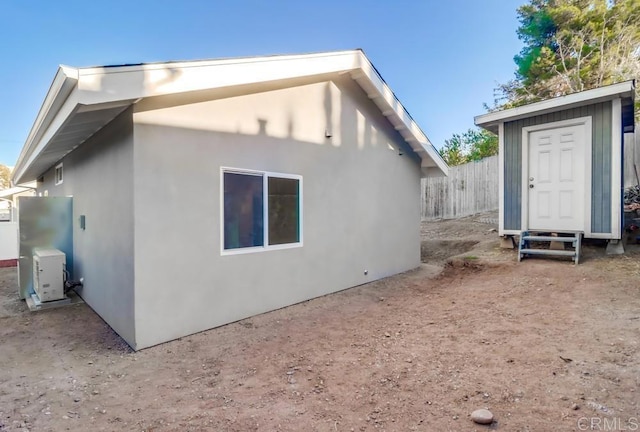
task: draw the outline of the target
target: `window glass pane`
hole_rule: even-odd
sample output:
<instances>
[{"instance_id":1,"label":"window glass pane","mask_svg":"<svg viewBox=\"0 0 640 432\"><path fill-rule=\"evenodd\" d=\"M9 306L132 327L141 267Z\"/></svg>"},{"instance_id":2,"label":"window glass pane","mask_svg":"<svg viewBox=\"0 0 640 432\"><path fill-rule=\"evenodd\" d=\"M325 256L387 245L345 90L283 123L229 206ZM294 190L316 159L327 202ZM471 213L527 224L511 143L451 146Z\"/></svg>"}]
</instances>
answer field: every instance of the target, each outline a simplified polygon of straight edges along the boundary
<instances>
[{"instance_id":1,"label":"window glass pane","mask_svg":"<svg viewBox=\"0 0 640 432\"><path fill-rule=\"evenodd\" d=\"M55 176L55 184L57 184L62 183L63 179L63 169L62 165L60 165L56 167L54 172Z\"/></svg>"},{"instance_id":2,"label":"window glass pane","mask_svg":"<svg viewBox=\"0 0 640 432\"><path fill-rule=\"evenodd\" d=\"M231 249L258 246L263 246L263 224L263 176L224 172L224 249Z\"/></svg>"},{"instance_id":3,"label":"window glass pane","mask_svg":"<svg viewBox=\"0 0 640 432\"><path fill-rule=\"evenodd\" d=\"M268 177L268 210L269 232L269 244L273 245L299 242L300 237L299 222L299 180L286 178Z\"/></svg>"}]
</instances>

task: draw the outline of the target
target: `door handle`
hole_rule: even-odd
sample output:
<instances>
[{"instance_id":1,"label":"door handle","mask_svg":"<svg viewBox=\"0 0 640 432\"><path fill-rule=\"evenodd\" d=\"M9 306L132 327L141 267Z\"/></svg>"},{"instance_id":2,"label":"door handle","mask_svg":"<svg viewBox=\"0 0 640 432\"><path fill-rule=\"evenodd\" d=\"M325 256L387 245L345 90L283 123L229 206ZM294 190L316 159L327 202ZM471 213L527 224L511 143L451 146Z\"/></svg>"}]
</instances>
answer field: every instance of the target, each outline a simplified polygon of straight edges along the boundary
<instances>
[{"instance_id":1,"label":"door handle","mask_svg":"<svg viewBox=\"0 0 640 432\"><path fill-rule=\"evenodd\" d=\"M530 183L529 188L533 189L531 188L534 188L534 186L535 185L531 184Z\"/></svg>"}]
</instances>

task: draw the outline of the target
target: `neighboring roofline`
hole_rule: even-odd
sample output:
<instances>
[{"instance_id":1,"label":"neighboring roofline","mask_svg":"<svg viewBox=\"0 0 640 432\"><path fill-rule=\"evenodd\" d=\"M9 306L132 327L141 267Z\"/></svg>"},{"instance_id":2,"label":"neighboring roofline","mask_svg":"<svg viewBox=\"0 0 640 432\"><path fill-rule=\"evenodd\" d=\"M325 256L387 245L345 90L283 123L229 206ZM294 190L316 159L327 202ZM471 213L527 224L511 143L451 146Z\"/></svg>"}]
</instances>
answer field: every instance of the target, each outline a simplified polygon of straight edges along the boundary
<instances>
[{"instance_id":1,"label":"neighboring roofline","mask_svg":"<svg viewBox=\"0 0 640 432\"><path fill-rule=\"evenodd\" d=\"M623 82L575 93L500 111L492 112L474 117L474 121L477 126L490 130L497 129L497 125L502 122L512 121L527 117L534 115L539 115L562 109L566 109L612 99L619 97L630 97L633 99L635 95L635 79Z\"/></svg>"},{"instance_id":2,"label":"neighboring roofline","mask_svg":"<svg viewBox=\"0 0 640 432\"><path fill-rule=\"evenodd\" d=\"M8 189L0 190L0 199L6 200L8 198L6 197L11 197L14 195L35 189L35 187L20 186L16 186Z\"/></svg>"},{"instance_id":3,"label":"neighboring roofline","mask_svg":"<svg viewBox=\"0 0 640 432\"><path fill-rule=\"evenodd\" d=\"M252 57L230 59L156 63L118 66L79 68L60 66L46 96L17 161L12 177L15 184L33 180L44 173L48 159L39 158L56 138L64 134L65 126L69 126L76 115L82 112L104 110L121 107L122 111L143 98L214 89L333 73L349 73L359 84L416 153L421 157L423 174L447 175L448 167L438 152L371 63L361 49L310 54ZM72 143L64 143L63 153L54 157L61 158L88 139L90 134ZM105 118L105 124L113 118Z\"/></svg>"}]
</instances>

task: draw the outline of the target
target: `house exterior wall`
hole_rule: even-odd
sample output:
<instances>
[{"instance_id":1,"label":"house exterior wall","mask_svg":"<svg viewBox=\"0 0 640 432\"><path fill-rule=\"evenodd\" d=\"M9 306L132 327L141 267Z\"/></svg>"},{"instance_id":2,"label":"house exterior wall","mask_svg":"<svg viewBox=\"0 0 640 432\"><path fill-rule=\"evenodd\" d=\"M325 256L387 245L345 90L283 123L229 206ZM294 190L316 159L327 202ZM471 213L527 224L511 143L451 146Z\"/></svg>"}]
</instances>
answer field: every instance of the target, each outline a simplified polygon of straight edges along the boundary
<instances>
[{"instance_id":1,"label":"house exterior wall","mask_svg":"<svg viewBox=\"0 0 640 432\"><path fill-rule=\"evenodd\" d=\"M11 260L17 260L18 256L18 226L17 222L9 221L0 221L0 261Z\"/></svg>"},{"instance_id":2,"label":"house exterior wall","mask_svg":"<svg viewBox=\"0 0 640 432\"><path fill-rule=\"evenodd\" d=\"M417 267L420 262L420 160L351 78L338 78L334 80L267 92L134 113L134 138L136 345L138 349L364 283ZM221 166L301 175L303 179L303 247L232 255L221 254Z\"/></svg>"},{"instance_id":3,"label":"house exterior wall","mask_svg":"<svg viewBox=\"0 0 640 432\"><path fill-rule=\"evenodd\" d=\"M504 176L504 230L520 230L521 224L522 194L522 128L558 121L590 116L592 117L592 179L591 184L587 189L591 194L591 233L612 233L611 221L612 189L612 105L610 101L580 107L504 123L504 166L502 167Z\"/></svg>"},{"instance_id":4,"label":"house exterior wall","mask_svg":"<svg viewBox=\"0 0 640 432\"><path fill-rule=\"evenodd\" d=\"M0 210L6 209L9 220L0 220L0 260L5 262L0 265L15 266L19 257L18 215L18 198L32 196L36 193L32 188L12 195L10 201L0 200Z\"/></svg>"},{"instance_id":5,"label":"house exterior wall","mask_svg":"<svg viewBox=\"0 0 640 432\"><path fill-rule=\"evenodd\" d=\"M79 292L84 300L118 333L131 345L135 347L134 316L134 257L133 192L133 135L132 110L128 109L63 159L63 183L55 185L55 166L47 171L38 185L38 192L50 196L73 196L73 223L74 279L84 278L84 286ZM79 229L79 215L86 215L86 230Z\"/></svg>"}]
</instances>

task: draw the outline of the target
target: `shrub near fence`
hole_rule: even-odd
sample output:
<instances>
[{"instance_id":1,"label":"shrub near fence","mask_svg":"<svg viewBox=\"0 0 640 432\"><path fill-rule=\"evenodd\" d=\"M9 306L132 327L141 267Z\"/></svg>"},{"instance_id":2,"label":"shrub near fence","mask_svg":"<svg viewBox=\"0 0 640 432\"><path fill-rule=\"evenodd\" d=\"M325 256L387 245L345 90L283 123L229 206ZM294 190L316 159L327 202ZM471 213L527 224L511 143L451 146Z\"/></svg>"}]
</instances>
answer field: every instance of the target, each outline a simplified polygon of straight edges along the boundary
<instances>
[{"instance_id":1,"label":"shrub near fence","mask_svg":"<svg viewBox=\"0 0 640 432\"><path fill-rule=\"evenodd\" d=\"M498 209L498 156L492 156L476 162L472 162L462 165L450 167L448 177L427 178L422 180L421 189L422 193L421 206L422 218L427 220L444 218L445 219L458 218L483 212L494 211Z\"/></svg>"}]
</instances>

